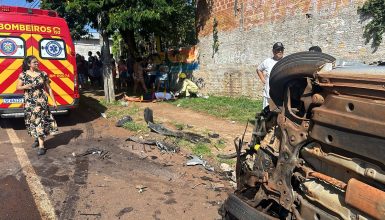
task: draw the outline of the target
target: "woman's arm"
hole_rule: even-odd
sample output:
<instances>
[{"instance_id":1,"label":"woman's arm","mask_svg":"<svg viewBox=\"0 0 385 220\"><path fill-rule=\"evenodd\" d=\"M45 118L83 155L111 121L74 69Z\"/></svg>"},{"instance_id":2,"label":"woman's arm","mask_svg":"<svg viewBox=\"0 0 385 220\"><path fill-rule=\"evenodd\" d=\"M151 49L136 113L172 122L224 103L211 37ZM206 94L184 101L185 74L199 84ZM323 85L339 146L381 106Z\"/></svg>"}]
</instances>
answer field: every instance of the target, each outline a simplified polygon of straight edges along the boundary
<instances>
[{"instance_id":1,"label":"woman's arm","mask_svg":"<svg viewBox=\"0 0 385 220\"><path fill-rule=\"evenodd\" d=\"M53 92L50 86L50 81L47 75L46 76L45 85L46 89L48 92L53 102L53 107L56 108L57 108L57 106L55 98L53 94ZM46 74L45 72L44 74Z\"/></svg>"},{"instance_id":2,"label":"woman's arm","mask_svg":"<svg viewBox=\"0 0 385 220\"><path fill-rule=\"evenodd\" d=\"M16 88L18 90L25 90L30 89L32 88L32 84L28 84L24 85L23 84L22 80L19 79L17 83Z\"/></svg>"}]
</instances>

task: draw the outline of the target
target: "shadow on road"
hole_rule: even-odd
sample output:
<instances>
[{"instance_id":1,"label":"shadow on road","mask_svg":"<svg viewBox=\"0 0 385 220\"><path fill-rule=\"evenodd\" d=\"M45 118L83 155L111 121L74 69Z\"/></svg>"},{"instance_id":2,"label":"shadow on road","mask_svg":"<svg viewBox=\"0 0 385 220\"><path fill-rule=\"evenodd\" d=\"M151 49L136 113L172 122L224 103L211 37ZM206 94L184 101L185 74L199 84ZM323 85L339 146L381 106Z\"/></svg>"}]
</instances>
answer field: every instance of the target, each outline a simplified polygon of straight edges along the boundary
<instances>
[{"instance_id":1,"label":"shadow on road","mask_svg":"<svg viewBox=\"0 0 385 220\"><path fill-rule=\"evenodd\" d=\"M90 122L102 116L99 114L104 112L108 109L103 105L96 99L88 96L82 95L80 99L80 103L78 108L71 110L69 115L55 115L54 117L59 127L66 126L71 126L84 123ZM11 118L7 119L0 119L4 121L1 124L0 122L1 128L5 128L5 124L14 130L25 130L25 125L24 118ZM99 90L94 92L99 93Z\"/></svg>"},{"instance_id":2,"label":"shadow on road","mask_svg":"<svg viewBox=\"0 0 385 220\"><path fill-rule=\"evenodd\" d=\"M99 114L104 112L108 109L103 105L96 99L88 96L82 95L81 95L79 107L77 109L73 109L70 113L69 115L61 115L55 116L55 118L59 127L62 126L69 126L90 122L102 116Z\"/></svg>"},{"instance_id":3,"label":"shadow on road","mask_svg":"<svg viewBox=\"0 0 385 220\"><path fill-rule=\"evenodd\" d=\"M0 121L2 121L2 123L0 123L2 129L3 128L12 128L14 130L23 130L25 129L25 125L24 118L14 118L4 119L0 118Z\"/></svg>"},{"instance_id":4,"label":"shadow on road","mask_svg":"<svg viewBox=\"0 0 385 220\"><path fill-rule=\"evenodd\" d=\"M79 137L83 132L82 130L69 130L71 131L66 131L53 136L53 137L45 141L45 144L44 144L47 149L52 149L62 145L66 145L73 139L75 139Z\"/></svg>"}]
</instances>

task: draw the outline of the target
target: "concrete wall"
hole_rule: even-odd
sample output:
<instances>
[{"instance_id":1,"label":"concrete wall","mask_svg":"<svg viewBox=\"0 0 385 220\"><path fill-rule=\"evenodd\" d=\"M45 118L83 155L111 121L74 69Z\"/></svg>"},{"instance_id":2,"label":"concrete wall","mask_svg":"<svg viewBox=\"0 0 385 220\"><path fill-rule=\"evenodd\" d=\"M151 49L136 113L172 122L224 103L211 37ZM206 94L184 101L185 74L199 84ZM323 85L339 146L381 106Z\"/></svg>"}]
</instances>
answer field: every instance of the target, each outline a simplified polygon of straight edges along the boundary
<instances>
[{"instance_id":1,"label":"concrete wall","mask_svg":"<svg viewBox=\"0 0 385 220\"><path fill-rule=\"evenodd\" d=\"M101 51L101 47L99 43L99 39L82 39L78 41L74 41L75 50L77 54L83 55L87 60L88 56L88 51L92 51L93 55L97 55L96 54L97 51Z\"/></svg>"},{"instance_id":2,"label":"concrete wall","mask_svg":"<svg viewBox=\"0 0 385 220\"><path fill-rule=\"evenodd\" d=\"M383 44L374 52L370 44L365 45L365 40L362 36L363 27L366 23L361 21L357 11L358 6L363 4L363 0L300 0L296 1L290 0L199 0L197 21L199 38L200 70L194 73L194 77L203 77L206 85L203 92L233 96L248 96L254 98L260 97L262 87L257 77L255 69L260 62L272 55L272 46L274 42L281 41L285 46L285 55L306 50L313 45L319 45L324 52L341 59L369 62L378 61L384 58L385 51ZM217 28L219 45L217 53L213 54L213 23L214 17L218 22Z\"/></svg>"},{"instance_id":3,"label":"concrete wall","mask_svg":"<svg viewBox=\"0 0 385 220\"><path fill-rule=\"evenodd\" d=\"M75 51L76 53L81 55L85 57L86 61L88 57L88 51L91 51L95 56L97 51L101 51L101 47L100 43L99 34L96 32L91 32L91 34L92 34L90 38L86 38L75 41L74 40ZM110 51L112 52L111 50L113 42L110 39Z\"/></svg>"}]
</instances>

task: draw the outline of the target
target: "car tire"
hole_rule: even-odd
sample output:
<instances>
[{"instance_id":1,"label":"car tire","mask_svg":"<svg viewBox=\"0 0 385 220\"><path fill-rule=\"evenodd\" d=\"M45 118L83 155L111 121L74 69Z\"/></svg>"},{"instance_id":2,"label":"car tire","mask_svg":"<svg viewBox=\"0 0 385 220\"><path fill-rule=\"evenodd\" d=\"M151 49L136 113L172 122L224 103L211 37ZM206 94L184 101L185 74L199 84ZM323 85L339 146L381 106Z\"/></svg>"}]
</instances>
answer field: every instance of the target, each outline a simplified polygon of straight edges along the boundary
<instances>
[{"instance_id":1,"label":"car tire","mask_svg":"<svg viewBox=\"0 0 385 220\"><path fill-rule=\"evenodd\" d=\"M313 77L313 75L320 67L326 63L333 63L336 59L332 56L324 53L316 52L310 52L306 51L292 54L285 57L276 63L271 72L269 81L270 87L270 96L273 101L277 106L283 106L284 95L287 83L295 79L303 78L308 77Z\"/></svg>"}]
</instances>

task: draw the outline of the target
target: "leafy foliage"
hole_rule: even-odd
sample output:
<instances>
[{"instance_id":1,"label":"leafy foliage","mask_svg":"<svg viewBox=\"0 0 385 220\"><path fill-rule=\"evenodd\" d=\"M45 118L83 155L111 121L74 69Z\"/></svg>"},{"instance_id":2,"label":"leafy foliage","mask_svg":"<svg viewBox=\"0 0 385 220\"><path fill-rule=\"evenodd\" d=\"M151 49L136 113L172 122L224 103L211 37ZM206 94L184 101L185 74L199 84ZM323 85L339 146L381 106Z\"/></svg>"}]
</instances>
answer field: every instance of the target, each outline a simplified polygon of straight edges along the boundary
<instances>
[{"instance_id":1,"label":"leafy foliage","mask_svg":"<svg viewBox=\"0 0 385 220\"><path fill-rule=\"evenodd\" d=\"M166 47L173 46L178 46L191 45L196 43L195 24L195 0L73 0L69 1L55 0L49 1L42 1L41 7L47 9L52 9L57 11L60 16L64 17L67 21L71 30L71 34L75 40L87 34L87 25L93 28L100 30L98 23L98 16L103 13L107 16L102 19L102 26L111 35L116 32L119 31L126 44L134 50L144 44L154 41L155 37L160 37L163 43Z\"/></svg>"},{"instance_id":2,"label":"leafy foliage","mask_svg":"<svg viewBox=\"0 0 385 220\"><path fill-rule=\"evenodd\" d=\"M358 11L361 15L363 20L371 19L367 25L365 27L363 36L366 38L366 43L368 43L372 38L372 44L374 47L378 47L382 41L382 36L384 32L385 28L385 0L369 0L365 2L363 6L358 8Z\"/></svg>"},{"instance_id":3,"label":"leafy foliage","mask_svg":"<svg viewBox=\"0 0 385 220\"><path fill-rule=\"evenodd\" d=\"M79 15L76 11L70 10L68 10L66 2L65 2L61 0L53 0L49 1L41 1L41 8L46 9L50 9L55 10L58 14L66 20L68 24L70 29L71 35L73 39L78 40L83 36L87 35L88 33L87 29L85 29L85 27L88 22L87 18Z\"/></svg>"}]
</instances>

